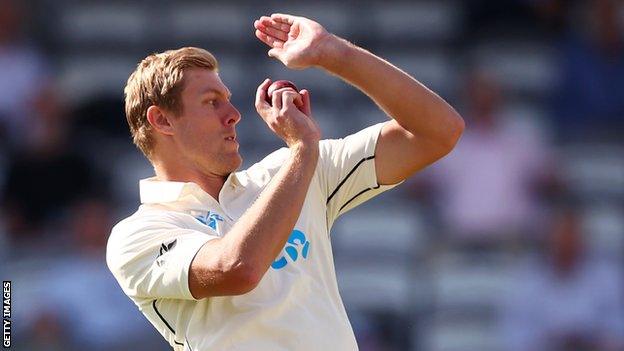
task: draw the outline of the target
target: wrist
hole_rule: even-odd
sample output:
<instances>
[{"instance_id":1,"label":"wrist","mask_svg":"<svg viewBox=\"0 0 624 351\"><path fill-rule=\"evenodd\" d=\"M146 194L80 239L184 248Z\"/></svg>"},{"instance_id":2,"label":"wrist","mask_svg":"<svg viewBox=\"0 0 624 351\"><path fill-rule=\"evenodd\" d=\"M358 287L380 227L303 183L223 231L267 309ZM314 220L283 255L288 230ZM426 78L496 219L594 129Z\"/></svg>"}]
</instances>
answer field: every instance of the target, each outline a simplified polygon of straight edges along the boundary
<instances>
[{"instance_id":1,"label":"wrist","mask_svg":"<svg viewBox=\"0 0 624 351\"><path fill-rule=\"evenodd\" d=\"M288 146L289 147L292 155L296 157L301 157L305 159L315 159L318 157L319 149L319 140L312 140L308 141L304 140L300 140Z\"/></svg>"},{"instance_id":2,"label":"wrist","mask_svg":"<svg viewBox=\"0 0 624 351\"><path fill-rule=\"evenodd\" d=\"M320 54L317 62L315 66L319 68L322 68L328 71L333 72L348 59L349 52L353 45L348 42L348 41L330 33L320 42L318 47Z\"/></svg>"}]
</instances>

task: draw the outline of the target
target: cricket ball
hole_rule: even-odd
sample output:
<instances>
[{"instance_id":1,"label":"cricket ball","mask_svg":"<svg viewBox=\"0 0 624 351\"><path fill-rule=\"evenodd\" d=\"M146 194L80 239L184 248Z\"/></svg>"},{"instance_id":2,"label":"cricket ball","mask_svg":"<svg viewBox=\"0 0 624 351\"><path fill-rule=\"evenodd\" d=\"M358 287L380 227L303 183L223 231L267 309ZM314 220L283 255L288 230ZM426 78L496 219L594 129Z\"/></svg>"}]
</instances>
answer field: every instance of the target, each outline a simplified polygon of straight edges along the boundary
<instances>
[{"instance_id":1,"label":"cricket ball","mask_svg":"<svg viewBox=\"0 0 624 351\"><path fill-rule=\"evenodd\" d=\"M298 92L298 90L296 86L291 81L285 80L277 80L270 85L267 91L266 99L269 104L273 103L272 102L272 96L273 92L277 90L282 88L289 87L293 89L297 92Z\"/></svg>"}]
</instances>

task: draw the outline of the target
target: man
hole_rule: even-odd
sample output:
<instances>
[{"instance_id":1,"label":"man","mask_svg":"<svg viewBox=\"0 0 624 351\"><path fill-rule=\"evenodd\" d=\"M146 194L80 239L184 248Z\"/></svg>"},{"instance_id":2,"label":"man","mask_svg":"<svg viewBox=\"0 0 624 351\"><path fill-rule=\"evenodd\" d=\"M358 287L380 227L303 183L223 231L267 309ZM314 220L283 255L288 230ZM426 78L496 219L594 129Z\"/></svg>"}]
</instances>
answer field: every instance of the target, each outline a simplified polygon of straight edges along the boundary
<instances>
[{"instance_id":1,"label":"man","mask_svg":"<svg viewBox=\"0 0 624 351\"><path fill-rule=\"evenodd\" d=\"M576 350L624 350L624 314L622 276L619 260L593 252L586 238L590 238L594 233L584 232L583 223L583 209L569 206L556 207L552 209L545 238L546 242L544 255L528 257L510 271L509 291L500 302L501 319L499 324L506 349L511 351L524 350L551 350L555 351Z\"/></svg>"},{"instance_id":2,"label":"man","mask_svg":"<svg viewBox=\"0 0 624 351\"><path fill-rule=\"evenodd\" d=\"M365 92L394 120L368 128L344 139L319 141L320 132L312 117L309 91L284 88L274 91L270 104L265 100L271 80L265 80L257 89L255 107L270 129L288 145L244 171L235 172L241 164L235 128L241 117L230 101L229 91L220 80L215 59L206 51L190 47L151 56L142 61L126 86L126 111L134 141L154 165L156 177L140 181L142 204L137 212L114 227L107 246L107 263L123 289L175 350L355 350L357 345L338 292L329 239L330 228L338 216L397 183L450 152L463 131L463 121L447 103L405 73L372 54L326 31L320 24L305 18L282 14L275 14L255 20L256 36L270 47L269 54L295 70L316 66L338 76Z\"/></svg>"},{"instance_id":3,"label":"man","mask_svg":"<svg viewBox=\"0 0 624 351\"><path fill-rule=\"evenodd\" d=\"M556 185L554 174L551 149L537 126L526 119L509 112L505 92L492 72L482 68L471 70L466 76L463 92L465 92L465 109L463 115L469 121L471 128L465 132L451 155L437 163L419 176L427 183L426 188L435 190L434 194L439 198L436 205L440 208L442 222L450 243L466 249L491 249L521 239L526 239L529 233L535 233L543 224L543 204L539 200L539 191Z\"/></svg>"}]
</instances>

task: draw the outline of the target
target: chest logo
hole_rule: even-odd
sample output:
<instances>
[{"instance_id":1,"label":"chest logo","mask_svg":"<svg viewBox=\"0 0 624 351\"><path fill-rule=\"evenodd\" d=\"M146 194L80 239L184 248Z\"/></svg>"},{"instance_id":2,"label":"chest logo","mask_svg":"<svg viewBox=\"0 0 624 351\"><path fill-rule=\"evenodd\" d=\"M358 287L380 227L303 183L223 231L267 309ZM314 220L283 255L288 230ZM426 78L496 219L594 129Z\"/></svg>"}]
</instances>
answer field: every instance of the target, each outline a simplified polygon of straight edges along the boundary
<instances>
[{"instance_id":1,"label":"chest logo","mask_svg":"<svg viewBox=\"0 0 624 351\"><path fill-rule=\"evenodd\" d=\"M218 214L210 211L208 211L206 215L195 217L197 220L203 224L208 226L216 231L218 231L218 222L220 222L224 221L224 218Z\"/></svg>"},{"instance_id":2,"label":"chest logo","mask_svg":"<svg viewBox=\"0 0 624 351\"><path fill-rule=\"evenodd\" d=\"M168 243L161 243L161 246L159 250L159 253L156 260L157 265L161 268L164 263L164 259L160 256L162 256L174 248L177 242L177 239L174 239L174 240Z\"/></svg>"},{"instance_id":3,"label":"chest logo","mask_svg":"<svg viewBox=\"0 0 624 351\"><path fill-rule=\"evenodd\" d=\"M308 255L310 246L310 242L306 238L305 234L298 230L293 230L288 239L284 248L285 254L280 255L271 265L272 268L278 270L285 267L289 263L288 256L290 259L290 261L295 262L300 256L304 259L306 259Z\"/></svg>"}]
</instances>

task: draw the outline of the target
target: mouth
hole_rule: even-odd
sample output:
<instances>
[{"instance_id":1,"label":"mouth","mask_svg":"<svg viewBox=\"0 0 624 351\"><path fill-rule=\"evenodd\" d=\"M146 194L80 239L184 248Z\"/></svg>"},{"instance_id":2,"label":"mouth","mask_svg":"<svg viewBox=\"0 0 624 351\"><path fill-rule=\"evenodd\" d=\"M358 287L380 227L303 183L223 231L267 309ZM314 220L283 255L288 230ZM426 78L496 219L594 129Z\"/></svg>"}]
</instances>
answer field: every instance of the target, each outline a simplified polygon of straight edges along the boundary
<instances>
[{"instance_id":1,"label":"mouth","mask_svg":"<svg viewBox=\"0 0 624 351\"><path fill-rule=\"evenodd\" d=\"M236 135L231 135L224 138L227 141L237 142L237 140Z\"/></svg>"}]
</instances>

